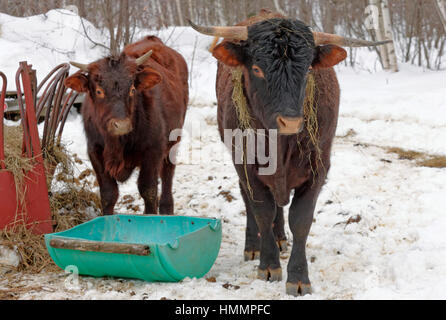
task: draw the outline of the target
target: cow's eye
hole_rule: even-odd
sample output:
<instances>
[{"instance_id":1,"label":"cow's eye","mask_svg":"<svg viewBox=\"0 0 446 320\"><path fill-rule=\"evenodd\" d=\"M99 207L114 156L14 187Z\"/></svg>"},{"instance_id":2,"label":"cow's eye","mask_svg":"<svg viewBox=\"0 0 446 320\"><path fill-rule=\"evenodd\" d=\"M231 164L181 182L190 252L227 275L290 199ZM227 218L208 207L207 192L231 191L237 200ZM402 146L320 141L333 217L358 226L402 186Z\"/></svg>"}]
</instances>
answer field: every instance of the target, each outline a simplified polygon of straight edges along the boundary
<instances>
[{"instance_id":1,"label":"cow's eye","mask_svg":"<svg viewBox=\"0 0 446 320\"><path fill-rule=\"evenodd\" d=\"M132 84L131 90L130 88L130 93L129 94L131 97L134 96L135 92L136 94L136 90L134 86Z\"/></svg>"},{"instance_id":2,"label":"cow's eye","mask_svg":"<svg viewBox=\"0 0 446 320\"><path fill-rule=\"evenodd\" d=\"M104 98L105 96L105 94L102 88L98 87L96 89L96 96L100 98Z\"/></svg>"},{"instance_id":3,"label":"cow's eye","mask_svg":"<svg viewBox=\"0 0 446 320\"><path fill-rule=\"evenodd\" d=\"M258 65L254 65L252 66L252 70L254 74L254 75L260 78L264 78L264 74L260 67L256 66Z\"/></svg>"}]
</instances>

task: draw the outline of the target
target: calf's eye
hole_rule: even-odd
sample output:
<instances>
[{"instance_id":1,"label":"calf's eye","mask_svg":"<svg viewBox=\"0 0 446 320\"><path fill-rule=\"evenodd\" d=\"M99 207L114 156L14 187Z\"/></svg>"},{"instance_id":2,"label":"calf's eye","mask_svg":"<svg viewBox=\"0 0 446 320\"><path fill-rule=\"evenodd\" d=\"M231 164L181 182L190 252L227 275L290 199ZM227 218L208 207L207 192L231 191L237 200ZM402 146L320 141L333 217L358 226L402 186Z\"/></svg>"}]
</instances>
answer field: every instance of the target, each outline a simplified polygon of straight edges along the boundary
<instances>
[{"instance_id":1,"label":"calf's eye","mask_svg":"<svg viewBox=\"0 0 446 320\"><path fill-rule=\"evenodd\" d=\"M258 65L254 65L252 66L252 70L254 74L254 75L260 78L264 78L264 74L260 67L256 66Z\"/></svg>"},{"instance_id":2,"label":"calf's eye","mask_svg":"<svg viewBox=\"0 0 446 320\"><path fill-rule=\"evenodd\" d=\"M96 93L97 97L102 98L106 97L105 96L105 94L102 88L98 87L96 89Z\"/></svg>"},{"instance_id":3,"label":"calf's eye","mask_svg":"<svg viewBox=\"0 0 446 320\"><path fill-rule=\"evenodd\" d=\"M134 86L132 84L132 87L131 87L129 95L131 96L135 96L134 95L136 92L136 90Z\"/></svg>"}]
</instances>

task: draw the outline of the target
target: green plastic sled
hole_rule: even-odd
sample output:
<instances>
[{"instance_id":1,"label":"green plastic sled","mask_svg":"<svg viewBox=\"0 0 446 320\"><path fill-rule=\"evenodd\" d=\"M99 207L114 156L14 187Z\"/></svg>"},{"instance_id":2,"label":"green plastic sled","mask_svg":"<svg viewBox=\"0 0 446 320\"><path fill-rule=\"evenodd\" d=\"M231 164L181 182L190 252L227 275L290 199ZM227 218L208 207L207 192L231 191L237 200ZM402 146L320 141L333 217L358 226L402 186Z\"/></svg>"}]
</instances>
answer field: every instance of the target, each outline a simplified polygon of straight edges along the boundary
<instances>
[{"instance_id":1,"label":"green plastic sled","mask_svg":"<svg viewBox=\"0 0 446 320\"><path fill-rule=\"evenodd\" d=\"M60 268L65 269L68 265L77 267L79 274L99 277L106 276L141 279L147 281L178 282L186 277L195 278L200 278L208 272L217 258L221 242L221 220L215 219L180 216L171 216L114 215L99 217L68 230L62 232L45 235L46 246L53 260Z\"/></svg>"}]
</instances>

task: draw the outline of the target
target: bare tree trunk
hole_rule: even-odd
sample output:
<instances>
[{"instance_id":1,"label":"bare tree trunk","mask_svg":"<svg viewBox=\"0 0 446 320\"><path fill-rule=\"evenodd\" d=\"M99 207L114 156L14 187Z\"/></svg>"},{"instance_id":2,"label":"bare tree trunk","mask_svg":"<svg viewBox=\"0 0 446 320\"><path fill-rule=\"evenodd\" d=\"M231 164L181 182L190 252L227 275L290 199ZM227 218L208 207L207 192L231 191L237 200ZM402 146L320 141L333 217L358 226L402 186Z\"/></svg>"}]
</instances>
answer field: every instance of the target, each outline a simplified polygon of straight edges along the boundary
<instances>
[{"instance_id":1,"label":"bare tree trunk","mask_svg":"<svg viewBox=\"0 0 446 320\"><path fill-rule=\"evenodd\" d=\"M160 1L161 0L152 0L155 2L159 19L160 19L160 21L159 25L162 26L166 26L166 20L165 15L162 9L162 7Z\"/></svg>"},{"instance_id":2,"label":"bare tree trunk","mask_svg":"<svg viewBox=\"0 0 446 320\"><path fill-rule=\"evenodd\" d=\"M168 18L169 16L168 25L173 26L175 25L175 21L173 13L173 9L171 3L167 1L166 2L165 4L167 8Z\"/></svg>"},{"instance_id":3,"label":"bare tree trunk","mask_svg":"<svg viewBox=\"0 0 446 320\"><path fill-rule=\"evenodd\" d=\"M197 20L194 15L193 5L192 0L188 0L189 10L189 19L190 19L196 23L197 23Z\"/></svg>"},{"instance_id":4,"label":"bare tree trunk","mask_svg":"<svg viewBox=\"0 0 446 320\"><path fill-rule=\"evenodd\" d=\"M381 0L369 0L370 5L374 6L378 9L379 15L378 19L378 23L376 23L377 29L375 29L376 37L377 41L384 41L384 36L383 19L381 5ZM379 50L384 71L385 70L389 70L390 66L388 51L386 46L379 46Z\"/></svg>"},{"instance_id":5,"label":"bare tree trunk","mask_svg":"<svg viewBox=\"0 0 446 320\"><path fill-rule=\"evenodd\" d=\"M445 33L446 31L446 1L444 0L435 0L436 7L440 17L440 19L443 25Z\"/></svg>"},{"instance_id":6,"label":"bare tree trunk","mask_svg":"<svg viewBox=\"0 0 446 320\"><path fill-rule=\"evenodd\" d=\"M381 0L381 5L384 36L385 40L392 40L394 39L393 35L389 9L387 0ZM389 65L389 69L394 72L398 72L398 67L397 60L394 43L393 42L386 45Z\"/></svg>"},{"instance_id":7,"label":"bare tree trunk","mask_svg":"<svg viewBox=\"0 0 446 320\"><path fill-rule=\"evenodd\" d=\"M177 11L178 13L179 24L182 26L186 25L184 23L183 14L182 12L180 0L176 0Z\"/></svg>"},{"instance_id":8,"label":"bare tree trunk","mask_svg":"<svg viewBox=\"0 0 446 320\"><path fill-rule=\"evenodd\" d=\"M124 46L125 46L131 42L131 32L130 27L131 29L130 22L130 11L129 0L122 0L123 11L124 27L124 37L123 42Z\"/></svg>"},{"instance_id":9,"label":"bare tree trunk","mask_svg":"<svg viewBox=\"0 0 446 320\"><path fill-rule=\"evenodd\" d=\"M111 54L116 55L118 52L118 44L116 40L115 28L113 27L115 26L113 16L114 16L113 3L111 0L105 0L101 7L102 7L102 11L104 16L106 26L109 32L110 40L110 50Z\"/></svg>"},{"instance_id":10,"label":"bare tree trunk","mask_svg":"<svg viewBox=\"0 0 446 320\"><path fill-rule=\"evenodd\" d=\"M279 2L279 0L273 0L275 8L277 12L282 14L285 15L285 13L281 8Z\"/></svg>"},{"instance_id":11,"label":"bare tree trunk","mask_svg":"<svg viewBox=\"0 0 446 320\"><path fill-rule=\"evenodd\" d=\"M299 13L300 19L305 23L309 25L311 25L313 20L312 11L312 2L310 2L306 0L300 0Z\"/></svg>"},{"instance_id":12,"label":"bare tree trunk","mask_svg":"<svg viewBox=\"0 0 446 320\"><path fill-rule=\"evenodd\" d=\"M215 8L215 9L217 13L218 21L218 25L219 25L223 26L227 24L224 14L223 5L222 6L222 1L217 1Z\"/></svg>"},{"instance_id":13,"label":"bare tree trunk","mask_svg":"<svg viewBox=\"0 0 446 320\"><path fill-rule=\"evenodd\" d=\"M79 16L83 18L87 17L86 16L85 4L85 0L78 0L77 3Z\"/></svg>"}]
</instances>

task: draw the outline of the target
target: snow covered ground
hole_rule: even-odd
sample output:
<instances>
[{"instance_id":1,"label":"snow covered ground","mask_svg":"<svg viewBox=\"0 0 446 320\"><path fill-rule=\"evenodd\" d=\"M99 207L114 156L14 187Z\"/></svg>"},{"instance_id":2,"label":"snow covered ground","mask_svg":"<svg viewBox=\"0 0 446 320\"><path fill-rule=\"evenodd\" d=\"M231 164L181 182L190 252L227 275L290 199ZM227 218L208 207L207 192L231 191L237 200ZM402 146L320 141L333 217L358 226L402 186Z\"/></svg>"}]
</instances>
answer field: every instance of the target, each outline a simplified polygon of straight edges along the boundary
<instances>
[{"instance_id":1,"label":"snow covered ground","mask_svg":"<svg viewBox=\"0 0 446 320\"><path fill-rule=\"evenodd\" d=\"M338 130L332 153L332 165L327 182L318 200L315 217L307 244L310 277L314 294L296 299L446 299L446 169L421 167L415 161L401 160L396 154L387 152L387 147L397 147L433 154L446 155L446 112L445 71L437 72L427 71L408 65L402 65L398 74L352 70L343 66L337 68L342 94ZM223 220L223 238L219 256L209 273L203 279L186 279L179 283L149 283L133 280L80 277L77 283L64 272L32 275L15 274L8 278L0 278L0 289L10 286L24 286L30 288L19 295L21 299L295 299L285 294L286 268L288 253L281 255L284 280L275 284L256 280L257 261L243 262L244 230L246 214L238 188L237 176L231 162L224 158L219 150L223 147L216 130L215 79L216 63L205 48L213 40L201 36L186 28L165 31L159 34L184 55L192 72L191 100L186 120L186 128L199 124L201 136L187 136L183 140L174 182L175 212L179 215L218 217ZM89 165L80 115L73 113L66 124L64 138L70 149L85 161L79 172ZM127 194L137 195L136 172L129 181L120 186L121 197ZM374 56L364 51L364 64L358 69L372 69L375 64ZM92 60L86 48L84 52L76 52L76 59L82 62ZM4 67L3 50L0 54L0 71ZM230 192L233 199L223 196L222 191ZM67 56L54 63L59 63L72 58ZM137 202L142 208L142 200L137 196ZM118 207L117 212L125 212L125 208ZM6 18L0 15L0 23ZM204 161L199 161L200 154Z\"/></svg>"}]
</instances>

